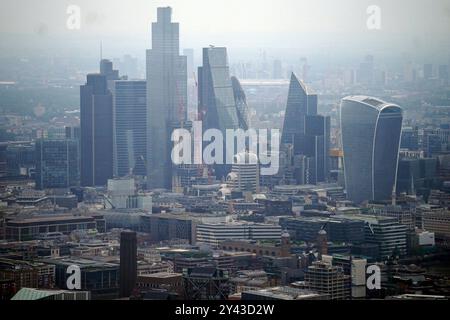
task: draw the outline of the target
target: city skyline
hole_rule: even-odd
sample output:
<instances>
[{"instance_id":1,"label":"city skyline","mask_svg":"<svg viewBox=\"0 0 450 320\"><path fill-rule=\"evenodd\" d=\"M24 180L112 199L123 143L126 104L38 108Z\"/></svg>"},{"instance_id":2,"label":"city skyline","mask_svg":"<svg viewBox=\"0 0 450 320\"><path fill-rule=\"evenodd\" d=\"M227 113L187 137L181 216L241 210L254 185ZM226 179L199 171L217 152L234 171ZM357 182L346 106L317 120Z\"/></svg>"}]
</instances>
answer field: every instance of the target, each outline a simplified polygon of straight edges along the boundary
<instances>
[{"instance_id":1,"label":"city skyline","mask_svg":"<svg viewBox=\"0 0 450 320\"><path fill-rule=\"evenodd\" d=\"M360 303L389 305L393 301L450 300L450 36L450 5L440 0L428 4L420 0L376 3L353 0L341 4L330 0L312 1L151 1L137 0L131 3L79 0L72 3L47 0L24 7L20 17L17 12L24 0L0 5L10 13L0 23L0 87L0 305L7 300L90 300L111 300L113 305L100 310L127 309L128 301L143 301L145 307L170 316L233 317L254 314L288 318L308 300L321 300L326 309L332 299L335 314L344 299L349 310Z\"/></svg>"}]
</instances>

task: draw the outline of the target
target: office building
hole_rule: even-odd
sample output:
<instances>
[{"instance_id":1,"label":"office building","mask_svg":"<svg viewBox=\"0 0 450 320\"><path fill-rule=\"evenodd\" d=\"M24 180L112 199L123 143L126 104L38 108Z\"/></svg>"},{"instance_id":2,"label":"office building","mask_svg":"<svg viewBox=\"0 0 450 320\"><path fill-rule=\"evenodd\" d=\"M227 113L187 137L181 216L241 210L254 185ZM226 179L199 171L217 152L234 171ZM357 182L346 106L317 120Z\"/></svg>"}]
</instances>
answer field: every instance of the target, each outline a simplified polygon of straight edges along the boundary
<instances>
[{"instance_id":1,"label":"office building","mask_svg":"<svg viewBox=\"0 0 450 320\"><path fill-rule=\"evenodd\" d=\"M146 92L147 88L146 81L134 80L133 81L117 80L112 83L113 103L114 127L114 176L121 177L129 175L137 175L144 176L148 173L146 171L147 147L147 103Z\"/></svg>"},{"instance_id":2,"label":"office building","mask_svg":"<svg viewBox=\"0 0 450 320\"><path fill-rule=\"evenodd\" d=\"M365 222L365 243L377 245L379 249L378 251L379 255L377 258L385 259L394 255L403 256L406 254L407 238L407 226L399 223L397 217L379 216L356 214L345 214L346 218Z\"/></svg>"},{"instance_id":3,"label":"office building","mask_svg":"<svg viewBox=\"0 0 450 320\"><path fill-rule=\"evenodd\" d=\"M341 135L344 154L344 165L345 183L348 199L357 203L369 200L389 200L395 190L398 159L403 112L399 106L385 102L376 98L364 96L350 96L343 99L341 103L340 114Z\"/></svg>"},{"instance_id":4,"label":"office building","mask_svg":"<svg viewBox=\"0 0 450 320\"><path fill-rule=\"evenodd\" d=\"M291 76L281 141L284 145L289 144L294 147L294 154L297 160L295 179L298 184L314 184L328 180L329 164L330 132L330 117L325 117L317 114L317 95L311 92L301 80L300 82L293 72Z\"/></svg>"},{"instance_id":5,"label":"office building","mask_svg":"<svg viewBox=\"0 0 450 320\"><path fill-rule=\"evenodd\" d=\"M79 266L80 269L81 291L90 291L91 297L92 300L111 299L115 299L118 297L119 285L119 265L114 263L110 263L75 257L61 257L59 258L55 258L41 259L45 263L51 264L55 266L55 281L56 287L64 290L67 289L67 281L70 275L67 271L68 267L75 265Z\"/></svg>"},{"instance_id":6,"label":"office building","mask_svg":"<svg viewBox=\"0 0 450 320\"><path fill-rule=\"evenodd\" d=\"M302 217L282 217L279 222L282 228L288 230L293 240L313 242L317 240L317 236L320 230L325 230L327 235L327 240L333 242L358 243L364 242L365 238L364 222L347 219L344 217Z\"/></svg>"},{"instance_id":7,"label":"office building","mask_svg":"<svg viewBox=\"0 0 450 320\"><path fill-rule=\"evenodd\" d=\"M187 118L187 64L186 57L179 54L179 24L171 22L172 8L168 7L157 8L157 22L152 23L152 49L147 50L147 133L147 164L147 171L148 187L153 188L162 188L171 189L172 181L171 138L172 130L184 122Z\"/></svg>"},{"instance_id":8,"label":"office building","mask_svg":"<svg viewBox=\"0 0 450 320\"><path fill-rule=\"evenodd\" d=\"M216 47L212 46L208 48L203 48L203 65L198 68L198 90L199 114L202 115L203 125L203 129L206 130L211 128L220 130L225 137L226 129L235 129L239 128L239 119L235 101L233 88L231 78L230 79L227 51L226 47Z\"/></svg>"},{"instance_id":9,"label":"office building","mask_svg":"<svg viewBox=\"0 0 450 320\"><path fill-rule=\"evenodd\" d=\"M106 185L107 179L112 178L113 174L113 101L111 92L108 90L107 77L101 74L89 74L87 77L87 84L80 86L80 114L81 136L81 186L101 186Z\"/></svg>"},{"instance_id":10,"label":"office building","mask_svg":"<svg viewBox=\"0 0 450 320\"><path fill-rule=\"evenodd\" d=\"M17 218L6 221L6 240L24 241L36 239L41 234L52 232L60 232L64 234L68 234L75 230L79 230L96 229L100 232L105 232L105 221L102 216L84 216L62 215L48 215L44 216L34 216L23 218Z\"/></svg>"},{"instance_id":11,"label":"office building","mask_svg":"<svg viewBox=\"0 0 450 320\"><path fill-rule=\"evenodd\" d=\"M335 300L343 300L351 298L351 277L345 274L341 267L334 266L329 263L322 261L315 261L305 272L305 284L308 289L317 292L328 295L328 299Z\"/></svg>"},{"instance_id":12,"label":"office building","mask_svg":"<svg viewBox=\"0 0 450 320\"><path fill-rule=\"evenodd\" d=\"M135 288L137 276L137 240L135 232L127 231L123 231L120 235L120 297L129 297L131 294L133 289Z\"/></svg>"},{"instance_id":13,"label":"office building","mask_svg":"<svg viewBox=\"0 0 450 320\"><path fill-rule=\"evenodd\" d=\"M196 242L199 243L207 244L213 247L218 247L221 242L227 240L280 240L282 231L281 227L278 225L265 224L261 223L241 222L232 222L228 223L209 223L196 225Z\"/></svg>"},{"instance_id":14,"label":"office building","mask_svg":"<svg viewBox=\"0 0 450 320\"><path fill-rule=\"evenodd\" d=\"M257 155L249 152L240 152L234 156L234 160L232 165L231 170L227 177L227 185L234 191L248 192L259 193L259 163Z\"/></svg>"},{"instance_id":15,"label":"office building","mask_svg":"<svg viewBox=\"0 0 450 320\"><path fill-rule=\"evenodd\" d=\"M80 181L79 171L78 142L75 140L56 140L38 139L36 142L35 152L36 166L36 173L35 180L37 189L58 188L68 188L78 186Z\"/></svg>"}]
</instances>

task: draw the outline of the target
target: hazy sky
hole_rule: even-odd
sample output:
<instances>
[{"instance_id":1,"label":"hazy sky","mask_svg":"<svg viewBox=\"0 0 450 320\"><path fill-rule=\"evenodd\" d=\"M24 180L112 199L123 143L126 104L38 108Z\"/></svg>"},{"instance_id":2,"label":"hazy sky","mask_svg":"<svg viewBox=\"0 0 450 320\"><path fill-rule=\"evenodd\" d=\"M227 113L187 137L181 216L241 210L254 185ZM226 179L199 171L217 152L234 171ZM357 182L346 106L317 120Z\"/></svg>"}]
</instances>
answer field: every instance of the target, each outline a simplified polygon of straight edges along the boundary
<instances>
[{"instance_id":1,"label":"hazy sky","mask_svg":"<svg viewBox=\"0 0 450 320\"><path fill-rule=\"evenodd\" d=\"M173 6L173 20L180 23L181 33L181 47L201 48L210 44L225 45L229 47L314 48L318 50L323 47L355 49L355 46L364 46L371 50L377 46L387 50L391 47L403 47L407 49L448 51L450 46L450 0L259 0L183 0L163 1L141 0L0 0L0 35L6 38L6 34L27 34L42 38L64 35L68 42L83 39L103 39L107 46L118 48L124 44L129 44L137 48L150 46L150 23L156 19L156 7L161 6ZM78 5L81 9L81 29L77 31L69 31L66 27L67 14L66 9L69 4ZM378 5L381 9L381 30L371 31L366 28L367 15L366 10L369 5Z\"/></svg>"}]
</instances>

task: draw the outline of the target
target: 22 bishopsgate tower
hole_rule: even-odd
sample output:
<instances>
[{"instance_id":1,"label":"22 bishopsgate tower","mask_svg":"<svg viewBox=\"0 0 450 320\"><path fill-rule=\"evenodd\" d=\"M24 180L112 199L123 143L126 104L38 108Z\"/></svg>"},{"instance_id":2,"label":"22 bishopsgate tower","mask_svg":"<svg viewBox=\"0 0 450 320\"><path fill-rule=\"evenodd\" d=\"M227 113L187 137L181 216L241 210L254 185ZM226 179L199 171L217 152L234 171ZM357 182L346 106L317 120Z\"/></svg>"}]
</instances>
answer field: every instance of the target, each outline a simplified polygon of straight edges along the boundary
<instances>
[{"instance_id":1,"label":"22 bishopsgate tower","mask_svg":"<svg viewBox=\"0 0 450 320\"><path fill-rule=\"evenodd\" d=\"M152 24L152 49L147 50L147 119L148 127L147 170L148 188L163 188L170 189L172 184L171 135L172 129L178 127L186 120L187 98L187 62L186 57L179 54L179 24L171 22L172 9L167 7L157 9L157 22Z\"/></svg>"},{"instance_id":2,"label":"22 bishopsgate tower","mask_svg":"<svg viewBox=\"0 0 450 320\"><path fill-rule=\"evenodd\" d=\"M399 148L403 113L399 106L375 98L364 96L351 96L343 99L341 105L340 116L344 157L344 166L345 182L348 199L358 203L368 200L386 200L390 198L395 189Z\"/></svg>"}]
</instances>

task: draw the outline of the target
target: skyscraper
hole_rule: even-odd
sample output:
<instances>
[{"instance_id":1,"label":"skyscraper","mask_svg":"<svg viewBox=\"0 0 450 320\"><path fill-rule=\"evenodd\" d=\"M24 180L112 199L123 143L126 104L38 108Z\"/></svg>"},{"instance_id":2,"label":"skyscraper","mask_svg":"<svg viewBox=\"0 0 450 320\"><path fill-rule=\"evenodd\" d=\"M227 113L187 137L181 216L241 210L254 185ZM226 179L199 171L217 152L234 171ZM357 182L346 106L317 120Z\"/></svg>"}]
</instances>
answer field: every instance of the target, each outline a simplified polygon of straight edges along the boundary
<instances>
[{"instance_id":1,"label":"skyscraper","mask_svg":"<svg viewBox=\"0 0 450 320\"><path fill-rule=\"evenodd\" d=\"M341 103L340 114L341 135L344 154L344 169L346 190L348 199L358 203L367 200L385 200L390 198L395 188L402 121L403 117L402 110L399 106L375 98L364 96L350 96L343 99Z\"/></svg>"},{"instance_id":2,"label":"skyscraper","mask_svg":"<svg viewBox=\"0 0 450 320\"><path fill-rule=\"evenodd\" d=\"M212 128L221 130L225 137L226 129L235 129L239 128L239 121L229 69L227 51L225 47L212 47L203 48L203 65L198 68L198 91L199 112L202 116L204 129Z\"/></svg>"},{"instance_id":3,"label":"skyscraper","mask_svg":"<svg viewBox=\"0 0 450 320\"><path fill-rule=\"evenodd\" d=\"M120 237L120 297L128 297L131 295L132 291L135 286L137 277L137 240L135 232L127 231L122 231Z\"/></svg>"},{"instance_id":4,"label":"skyscraper","mask_svg":"<svg viewBox=\"0 0 450 320\"><path fill-rule=\"evenodd\" d=\"M112 178L113 172L113 104L112 95L107 86L107 76L100 74L89 74L87 77L87 84L80 86L80 116L81 138L81 186L91 186L106 185L108 179Z\"/></svg>"},{"instance_id":5,"label":"skyscraper","mask_svg":"<svg viewBox=\"0 0 450 320\"><path fill-rule=\"evenodd\" d=\"M312 93L303 82L298 80L293 72L291 76L287 103L282 134L282 144L287 145L289 144L294 146L294 153L296 157L302 163L300 172L297 176L297 183L304 183L313 184L324 181L328 178L329 166L330 117L319 115L317 113L317 95Z\"/></svg>"},{"instance_id":6,"label":"skyscraper","mask_svg":"<svg viewBox=\"0 0 450 320\"><path fill-rule=\"evenodd\" d=\"M114 175L120 177L132 174L146 176L147 140L147 113L146 90L146 81L135 80L131 81L123 80L114 81L112 88L113 98L114 122Z\"/></svg>"},{"instance_id":7,"label":"skyscraper","mask_svg":"<svg viewBox=\"0 0 450 320\"><path fill-rule=\"evenodd\" d=\"M54 188L67 188L79 185L80 179L79 173L78 148L78 141L74 140L56 140L38 139L36 142L36 175L35 180L37 189Z\"/></svg>"},{"instance_id":8,"label":"skyscraper","mask_svg":"<svg viewBox=\"0 0 450 320\"><path fill-rule=\"evenodd\" d=\"M171 140L171 131L186 119L187 110L187 64L186 57L179 54L179 23L171 23L172 7L157 8L157 22L152 24L152 49L147 50L147 106L148 140L147 157L148 161L147 172L148 186L152 188L163 188L170 189L172 181Z\"/></svg>"}]
</instances>

